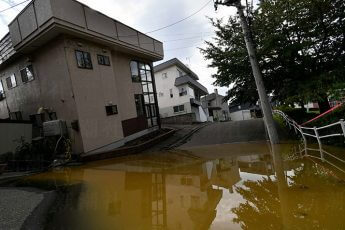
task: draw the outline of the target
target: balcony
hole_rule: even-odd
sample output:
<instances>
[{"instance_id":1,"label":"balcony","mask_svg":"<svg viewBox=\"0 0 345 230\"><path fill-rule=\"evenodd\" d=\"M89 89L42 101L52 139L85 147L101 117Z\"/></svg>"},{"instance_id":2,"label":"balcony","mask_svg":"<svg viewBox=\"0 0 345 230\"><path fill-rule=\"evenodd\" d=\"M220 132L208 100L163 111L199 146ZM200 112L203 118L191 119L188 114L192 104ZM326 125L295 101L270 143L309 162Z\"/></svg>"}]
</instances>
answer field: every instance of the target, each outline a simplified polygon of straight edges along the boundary
<instances>
[{"instance_id":1,"label":"balcony","mask_svg":"<svg viewBox=\"0 0 345 230\"><path fill-rule=\"evenodd\" d=\"M15 50L14 50L10 34L8 33L0 42L0 64L1 64L7 60L13 55L15 54Z\"/></svg>"},{"instance_id":2,"label":"balcony","mask_svg":"<svg viewBox=\"0 0 345 230\"><path fill-rule=\"evenodd\" d=\"M176 87L187 84L191 86L194 90L195 92L196 90L200 96L204 95L207 95L208 93L207 89L201 84L197 81L191 77L187 75L182 76L177 78L176 77L175 84Z\"/></svg>"},{"instance_id":3,"label":"balcony","mask_svg":"<svg viewBox=\"0 0 345 230\"><path fill-rule=\"evenodd\" d=\"M92 9L85 5L76 1L70 0L32 0L17 16L9 25L10 37L11 42L16 51L32 52L35 47L39 47L60 34L67 34L103 44L120 51L129 53L152 60L161 60L163 57L163 44L160 42L120 22Z\"/></svg>"}]
</instances>

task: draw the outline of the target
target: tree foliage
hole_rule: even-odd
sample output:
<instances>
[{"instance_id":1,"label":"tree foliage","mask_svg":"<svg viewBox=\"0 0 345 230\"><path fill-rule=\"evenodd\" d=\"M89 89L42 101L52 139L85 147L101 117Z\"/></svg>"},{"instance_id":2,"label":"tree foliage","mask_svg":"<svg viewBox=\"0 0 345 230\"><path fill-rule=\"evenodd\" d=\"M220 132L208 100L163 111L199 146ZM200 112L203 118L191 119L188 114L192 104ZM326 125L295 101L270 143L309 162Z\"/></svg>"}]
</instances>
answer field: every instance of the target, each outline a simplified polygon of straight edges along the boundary
<instances>
[{"instance_id":1,"label":"tree foliage","mask_svg":"<svg viewBox=\"0 0 345 230\"><path fill-rule=\"evenodd\" d=\"M321 107L328 106L324 104L329 95L334 95L345 87L345 2L340 0L263 0L255 10L251 9L247 17L252 30L252 35L257 51L260 67L263 73L267 93L273 93L275 99L288 104L297 103L303 104L309 101L317 101ZM211 22L216 29L216 37L211 41L207 41L207 47L201 50L205 58L211 60L210 67L217 67L217 73L213 75L215 79L215 85L228 87L234 85L228 93L228 98L237 103L249 102L254 103L259 100L251 70L248 56L238 16L231 16L226 24L217 19L211 19Z\"/></svg>"}]
</instances>

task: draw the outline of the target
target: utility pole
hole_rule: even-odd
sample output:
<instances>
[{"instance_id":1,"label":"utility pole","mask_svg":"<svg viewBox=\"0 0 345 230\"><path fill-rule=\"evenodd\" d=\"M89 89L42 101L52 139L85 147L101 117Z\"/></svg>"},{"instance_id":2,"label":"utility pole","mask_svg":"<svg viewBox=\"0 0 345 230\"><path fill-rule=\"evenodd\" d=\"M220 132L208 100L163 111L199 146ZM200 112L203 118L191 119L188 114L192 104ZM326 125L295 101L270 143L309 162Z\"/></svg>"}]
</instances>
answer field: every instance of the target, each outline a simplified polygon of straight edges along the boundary
<instances>
[{"instance_id":1,"label":"utility pole","mask_svg":"<svg viewBox=\"0 0 345 230\"><path fill-rule=\"evenodd\" d=\"M267 129L271 144L278 144L279 142L278 134L276 128L273 118L272 110L268 99L263 81L262 75L257 58L256 53L252 39L250 29L246 18L244 14L243 7L240 0L216 0L215 3L215 9L219 5L232 6L236 7L238 12L241 24L243 31L245 41L252 69L255 80L256 86L258 91L262 109L263 110L264 120Z\"/></svg>"}]
</instances>

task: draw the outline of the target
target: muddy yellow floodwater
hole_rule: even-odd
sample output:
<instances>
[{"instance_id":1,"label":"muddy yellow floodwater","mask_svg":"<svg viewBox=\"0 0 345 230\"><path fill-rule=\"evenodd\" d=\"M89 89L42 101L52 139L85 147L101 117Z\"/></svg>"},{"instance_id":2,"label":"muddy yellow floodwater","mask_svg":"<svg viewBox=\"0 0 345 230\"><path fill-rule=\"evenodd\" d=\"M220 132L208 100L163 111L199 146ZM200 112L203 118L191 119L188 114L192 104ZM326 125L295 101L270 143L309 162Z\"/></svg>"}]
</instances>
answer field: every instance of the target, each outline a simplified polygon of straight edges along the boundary
<instances>
[{"instance_id":1,"label":"muddy yellow floodwater","mask_svg":"<svg viewBox=\"0 0 345 230\"><path fill-rule=\"evenodd\" d=\"M280 145L273 148L264 143L220 145L143 154L86 164L80 167L65 168L34 176L26 180L24 184L49 190L56 190L57 198L48 215L49 224L47 229L122 229L126 230L163 229L175 230L230 229L345 229L345 174L342 170L345 166L342 161L335 161L331 164L319 160L316 152L314 157L306 157L299 147L291 145ZM335 155L345 158L345 149L332 149Z\"/></svg>"}]
</instances>

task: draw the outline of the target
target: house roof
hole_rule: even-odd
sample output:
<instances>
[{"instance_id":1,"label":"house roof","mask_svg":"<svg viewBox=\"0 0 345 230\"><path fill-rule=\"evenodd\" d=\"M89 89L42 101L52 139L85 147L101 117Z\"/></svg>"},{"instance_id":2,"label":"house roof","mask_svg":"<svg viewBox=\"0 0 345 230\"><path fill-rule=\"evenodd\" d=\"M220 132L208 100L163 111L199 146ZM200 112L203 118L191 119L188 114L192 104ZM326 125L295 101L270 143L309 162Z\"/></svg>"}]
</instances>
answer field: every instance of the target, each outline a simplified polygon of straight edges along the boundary
<instances>
[{"instance_id":1,"label":"house roof","mask_svg":"<svg viewBox=\"0 0 345 230\"><path fill-rule=\"evenodd\" d=\"M178 59L177 58L173 58L173 59L167 61L163 63L159 64L155 66L154 67L154 72L158 72L168 68L175 65L181 69L186 72L186 74L193 78L195 80L199 80L198 76L190 69Z\"/></svg>"},{"instance_id":2,"label":"house roof","mask_svg":"<svg viewBox=\"0 0 345 230\"><path fill-rule=\"evenodd\" d=\"M185 84L189 84L193 86L195 88L197 88L205 94L205 95L208 94L207 88L205 87L197 81L191 77L187 75L181 77L179 77L175 79L175 86L179 86Z\"/></svg>"}]
</instances>

